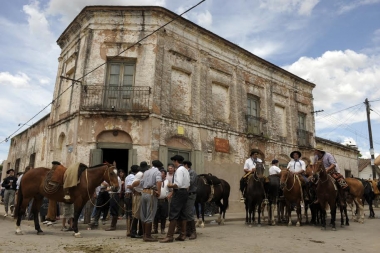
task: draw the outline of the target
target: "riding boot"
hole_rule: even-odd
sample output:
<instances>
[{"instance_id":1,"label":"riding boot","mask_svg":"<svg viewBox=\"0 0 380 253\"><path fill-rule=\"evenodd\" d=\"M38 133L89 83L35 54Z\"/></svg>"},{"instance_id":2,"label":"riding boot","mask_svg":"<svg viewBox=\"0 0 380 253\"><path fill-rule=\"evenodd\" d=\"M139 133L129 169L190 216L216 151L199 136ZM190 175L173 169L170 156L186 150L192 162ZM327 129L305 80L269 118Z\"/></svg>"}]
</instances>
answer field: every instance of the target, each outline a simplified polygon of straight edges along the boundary
<instances>
[{"instance_id":1,"label":"riding boot","mask_svg":"<svg viewBox=\"0 0 380 253\"><path fill-rule=\"evenodd\" d=\"M134 218L133 218L132 222L131 231L131 238L141 238L141 236L137 234L137 229L138 219Z\"/></svg>"},{"instance_id":2,"label":"riding boot","mask_svg":"<svg viewBox=\"0 0 380 253\"><path fill-rule=\"evenodd\" d=\"M152 237L151 235L152 229L152 224L151 222L149 223L144 223L145 225L145 237L142 239L146 242L154 242L158 241L157 239Z\"/></svg>"},{"instance_id":3,"label":"riding boot","mask_svg":"<svg viewBox=\"0 0 380 253\"><path fill-rule=\"evenodd\" d=\"M161 219L161 234L165 234L165 231L166 219Z\"/></svg>"},{"instance_id":4,"label":"riding boot","mask_svg":"<svg viewBox=\"0 0 380 253\"><path fill-rule=\"evenodd\" d=\"M175 234L180 234L181 232L181 222L179 219L176 226L176 229L174 233Z\"/></svg>"},{"instance_id":5,"label":"riding boot","mask_svg":"<svg viewBox=\"0 0 380 253\"><path fill-rule=\"evenodd\" d=\"M189 237L190 237L191 233L192 233L191 228L191 221L187 221L187 225L186 236Z\"/></svg>"},{"instance_id":6,"label":"riding boot","mask_svg":"<svg viewBox=\"0 0 380 253\"><path fill-rule=\"evenodd\" d=\"M130 217L127 216L126 219L127 230L126 233L126 237L129 237L131 234L131 222Z\"/></svg>"},{"instance_id":7,"label":"riding boot","mask_svg":"<svg viewBox=\"0 0 380 253\"><path fill-rule=\"evenodd\" d=\"M118 218L117 216L112 216L111 224L109 228L105 229L105 231L112 231L116 230L116 225Z\"/></svg>"},{"instance_id":8,"label":"riding boot","mask_svg":"<svg viewBox=\"0 0 380 253\"><path fill-rule=\"evenodd\" d=\"M173 240L174 231L177 223L177 220L171 220L169 225L168 232L165 238L161 240L160 239L160 243L166 243L173 242L174 238Z\"/></svg>"},{"instance_id":9,"label":"riding boot","mask_svg":"<svg viewBox=\"0 0 380 253\"><path fill-rule=\"evenodd\" d=\"M191 231L191 235L189 236L189 240L193 240L197 238L196 229L195 221L193 220L194 221L190 221Z\"/></svg>"},{"instance_id":10,"label":"riding boot","mask_svg":"<svg viewBox=\"0 0 380 253\"><path fill-rule=\"evenodd\" d=\"M153 225L153 229L152 234L158 234L158 219L154 219Z\"/></svg>"},{"instance_id":11,"label":"riding boot","mask_svg":"<svg viewBox=\"0 0 380 253\"><path fill-rule=\"evenodd\" d=\"M144 233L144 229L143 224L141 220L137 220L139 221L139 227L138 234L142 239L142 237Z\"/></svg>"},{"instance_id":12,"label":"riding boot","mask_svg":"<svg viewBox=\"0 0 380 253\"><path fill-rule=\"evenodd\" d=\"M186 236L187 221L186 220L182 220L180 224L181 224L181 231L180 235L176 238L174 239L177 241L185 241L186 237Z\"/></svg>"}]
</instances>

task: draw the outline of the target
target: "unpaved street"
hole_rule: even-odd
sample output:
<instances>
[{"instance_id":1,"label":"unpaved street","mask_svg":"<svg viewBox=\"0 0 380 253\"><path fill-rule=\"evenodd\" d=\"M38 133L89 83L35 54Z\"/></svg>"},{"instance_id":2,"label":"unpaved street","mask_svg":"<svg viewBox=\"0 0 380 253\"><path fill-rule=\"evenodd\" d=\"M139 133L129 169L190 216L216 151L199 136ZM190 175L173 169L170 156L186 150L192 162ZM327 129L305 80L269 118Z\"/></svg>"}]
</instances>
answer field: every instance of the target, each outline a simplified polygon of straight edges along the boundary
<instances>
[{"instance_id":1,"label":"unpaved street","mask_svg":"<svg viewBox=\"0 0 380 253\"><path fill-rule=\"evenodd\" d=\"M5 218L0 216L0 252L55 252L92 252L165 252L169 253L186 252L290 252L312 253L317 252L379 252L380 247L379 234L380 219L366 219L364 224L353 223L348 227L341 228L337 225L337 231L333 232L329 228L325 231L321 231L320 227L305 225L301 227L288 227L284 225L276 226L249 227L245 226L243 221L227 221L225 225L207 224L205 228L198 228L198 239L194 241L176 242L168 244L154 243L146 243L139 239L125 238L125 230L124 220L118 222L118 231L107 232L101 229L95 230L86 230L86 225L80 225L83 238L74 238L71 232L60 232L61 224L57 224L52 227L41 226L46 235L37 236L35 232L34 227L30 221L23 221L22 226L25 235L15 236L15 224L12 218ZM375 212L380 213L379 208Z\"/></svg>"}]
</instances>

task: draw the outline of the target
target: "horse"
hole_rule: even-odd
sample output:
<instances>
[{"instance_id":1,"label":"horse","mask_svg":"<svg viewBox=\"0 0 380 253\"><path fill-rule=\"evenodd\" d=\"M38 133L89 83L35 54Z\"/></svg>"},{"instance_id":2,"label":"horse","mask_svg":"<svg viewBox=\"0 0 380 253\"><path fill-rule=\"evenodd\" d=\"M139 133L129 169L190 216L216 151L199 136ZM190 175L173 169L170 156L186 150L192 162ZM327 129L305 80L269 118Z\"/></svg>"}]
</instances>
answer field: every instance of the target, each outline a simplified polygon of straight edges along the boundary
<instances>
[{"instance_id":1,"label":"horse","mask_svg":"<svg viewBox=\"0 0 380 253\"><path fill-rule=\"evenodd\" d=\"M262 202L265 196L264 181L263 172L264 174L264 167L262 163L257 163L256 167L255 172L248 176L248 181L245 193L245 197L246 219L246 223L252 228L252 224L255 220L255 211L257 207L258 214L258 226L261 226L261 222Z\"/></svg>"},{"instance_id":2,"label":"horse","mask_svg":"<svg viewBox=\"0 0 380 253\"><path fill-rule=\"evenodd\" d=\"M337 205L338 191L333 178L329 175L327 173L321 161L318 161L314 164L315 168L315 174L317 178L316 184L317 184L316 192L319 203L322 209L321 212L321 216L322 230L326 230L326 213L327 203L330 207L331 213L331 222L332 230L336 232L335 218L336 220L336 209Z\"/></svg>"},{"instance_id":3,"label":"horse","mask_svg":"<svg viewBox=\"0 0 380 253\"><path fill-rule=\"evenodd\" d=\"M311 214L311 219L310 223L314 225L318 225L320 222L321 208L319 204L320 203L314 203L317 199L316 187L317 187L316 183L314 181L314 166L313 166L309 164L306 168L305 176L309 178L309 194L310 202L309 206Z\"/></svg>"},{"instance_id":4,"label":"horse","mask_svg":"<svg viewBox=\"0 0 380 253\"><path fill-rule=\"evenodd\" d=\"M276 225L276 220L275 222L274 216L275 210L279 202L280 184L280 179L279 175L270 175L268 178L269 182L265 183L265 187L267 198L269 203L268 220L268 224L272 225ZM277 208L277 213L278 223L280 223L280 217L281 217L279 208Z\"/></svg>"},{"instance_id":5,"label":"horse","mask_svg":"<svg viewBox=\"0 0 380 253\"><path fill-rule=\"evenodd\" d=\"M227 211L229 204L230 187L229 183L222 179L217 178L209 174L199 174L197 181L197 191L195 203L195 208L197 216L197 226L204 228L204 218L205 202L214 202L219 208L219 216L216 222L220 225L224 225L226 209ZM200 221L199 207L199 203L201 206L201 214L202 218Z\"/></svg>"},{"instance_id":6,"label":"horse","mask_svg":"<svg viewBox=\"0 0 380 253\"><path fill-rule=\"evenodd\" d=\"M24 175L21 181L18 193L18 198L15 213L15 218L17 218L16 227L16 234L19 235L23 234L20 227L22 217L27 207L30 200L33 199L32 212L33 212L35 229L38 235L44 234L40 227L38 215L43 198L44 197L54 201L64 202L64 193L62 185L60 185L53 191L47 191L46 178L50 169L44 167L40 167L29 171L29 172ZM78 231L78 219L84 206L94 193L96 187L100 185L104 181L110 184L112 190L117 191L119 187L117 174L114 171L114 167L108 164L97 165L89 168L81 163L80 166L86 170L79 172L78 178L80 181L78 185L69 189L70 193L70 197L74 205L74 217L73 228L75 237L79 238L82 236ZM59 165L55 166L62 166L65 171L67 169L63 166Z\"/></svg>"},{"instance_id":7,"label":"horse","mask_svg":"<svg viewBox=\"0 0 380 253\"><path fill-rule=\"evenodd\" d=\"M359 180L355 178L347 178L345 179L349 187L349 198L353 199L351 200L353 201L348 202L351 208L351 209L353 220L363 224L364 222L364 207L363 203L364 187L360 180ZM360 211L355 215L355 213L353 209L353 204L357 205L356 206L356 209Z\"/></svg>"},{"instance_id":8,"label":"horse","mask_svg":"<svg viewBox=\"0 0 380 253\"><path fill-rule=\"evenodd\" d=\"M287 169L283 169L280 173L280 187L282 188L286 203L287 211L288 226L291 226L292 224L291 218L292 204L296 204L297 220L296 226L300 226L302 221L301 207L300 203L302 199L302 188L300 180L298 179L296 175ZM307 210L305 207L306 216L307 218Z\"/></svg>"},{"instance_id":9,"label":"horse","mask_svg":"<svg viewBox=\"0 0 380 253\"><path fill-rule=\"evenodd\" d=\"M375 214L373 208L373 202L375 198L375 196L374 192L372 188L372 183L367 180L356 178L357 180L361 181L364 187L363 202L363 206L364 204L364 199L368 204L370 213L369 218L375 218Z\"/></svg>"}]
</instances>

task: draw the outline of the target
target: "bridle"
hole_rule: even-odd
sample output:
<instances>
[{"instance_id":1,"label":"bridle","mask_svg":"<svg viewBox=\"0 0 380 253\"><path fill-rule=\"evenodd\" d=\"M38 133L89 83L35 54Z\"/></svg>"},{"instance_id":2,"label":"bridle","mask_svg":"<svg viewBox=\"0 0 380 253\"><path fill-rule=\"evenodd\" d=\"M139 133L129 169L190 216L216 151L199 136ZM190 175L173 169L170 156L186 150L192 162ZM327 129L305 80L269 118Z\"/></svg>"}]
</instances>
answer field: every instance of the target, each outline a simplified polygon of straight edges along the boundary
<instances>
[{"instance_id":1,"label":"bridle","mask_svg":"<svg viewBox=\"0 0 380 253\"><path fill-rule=\"evenodd\" d=\"M322 163L317 162L313 165L316 166L318 163L319 168L318 166L318 171L314 171L316 172L313 174L317 175L318 179L315 183L316 184L318 184L320 181L321 183L322 184L328 181L329 178L326 171L325 170L326 174L326 180L323 181L320 179L320 177L321 179L320 174L324 169L322 165L321 167Z\"/></svg>"},{"instance_id":2,"label":"bridle","mask_svg":"<svg viewBox=\"0 0 380 253\"><path fill-rule=\"evenodd\" d=\"M290 171L288 169L286 173L287 173L287 174L286 178L283 184L285 186L282 188L288 191L291 191L294 187L296 181L295 178L295 174L293 174L293 186L292 184L291 188L288 189L287 186L287 182L289 178ZM280 184L281 186L281 181Z\"/></svg>"}]
</instances>

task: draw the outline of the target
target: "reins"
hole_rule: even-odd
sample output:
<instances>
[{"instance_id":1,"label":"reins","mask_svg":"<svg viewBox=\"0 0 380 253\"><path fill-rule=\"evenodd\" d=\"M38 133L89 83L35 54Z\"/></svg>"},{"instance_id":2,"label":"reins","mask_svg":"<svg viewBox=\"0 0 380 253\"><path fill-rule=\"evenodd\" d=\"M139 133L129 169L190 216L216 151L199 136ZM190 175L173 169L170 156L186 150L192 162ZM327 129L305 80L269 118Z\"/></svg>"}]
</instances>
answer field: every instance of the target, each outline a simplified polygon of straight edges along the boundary
<instances>
[{"instance_id":1,"label":"reins","mask_svg":"<svg viewBox=\"0 0 380 253\"><path fill-rule=\"evenodd\" d=\"M289 176L290 172L288 170L287 172L287 176L285 181L284 184L285 185L284 188L285 189L288 191L290 191L294 188L295 182L296 181L295 178L295 173L293 176L293 184L291 188L289 190L287 187L287 183Z\"/></svg>"},{"instance_id":2,"label":"reins","mask_svg":"<svg viewBox=\"0 0 380 253\"><path fill-rule=\"evenodd\" d=\"M90 203L95 207L102 207L108 204L108 203L111 199L111 198L104 203L103 205L99 206L98 206L95 204L93 202L89 192L88 173L87 172L88 170L87 168L85 174L86 175L87 189L87 191ZM107 166L104 172L103 177L103 179L105 175L108 170L109 183L110 181L111 183L110 176L109 167Z\"/></svg>"}]
</instances>

